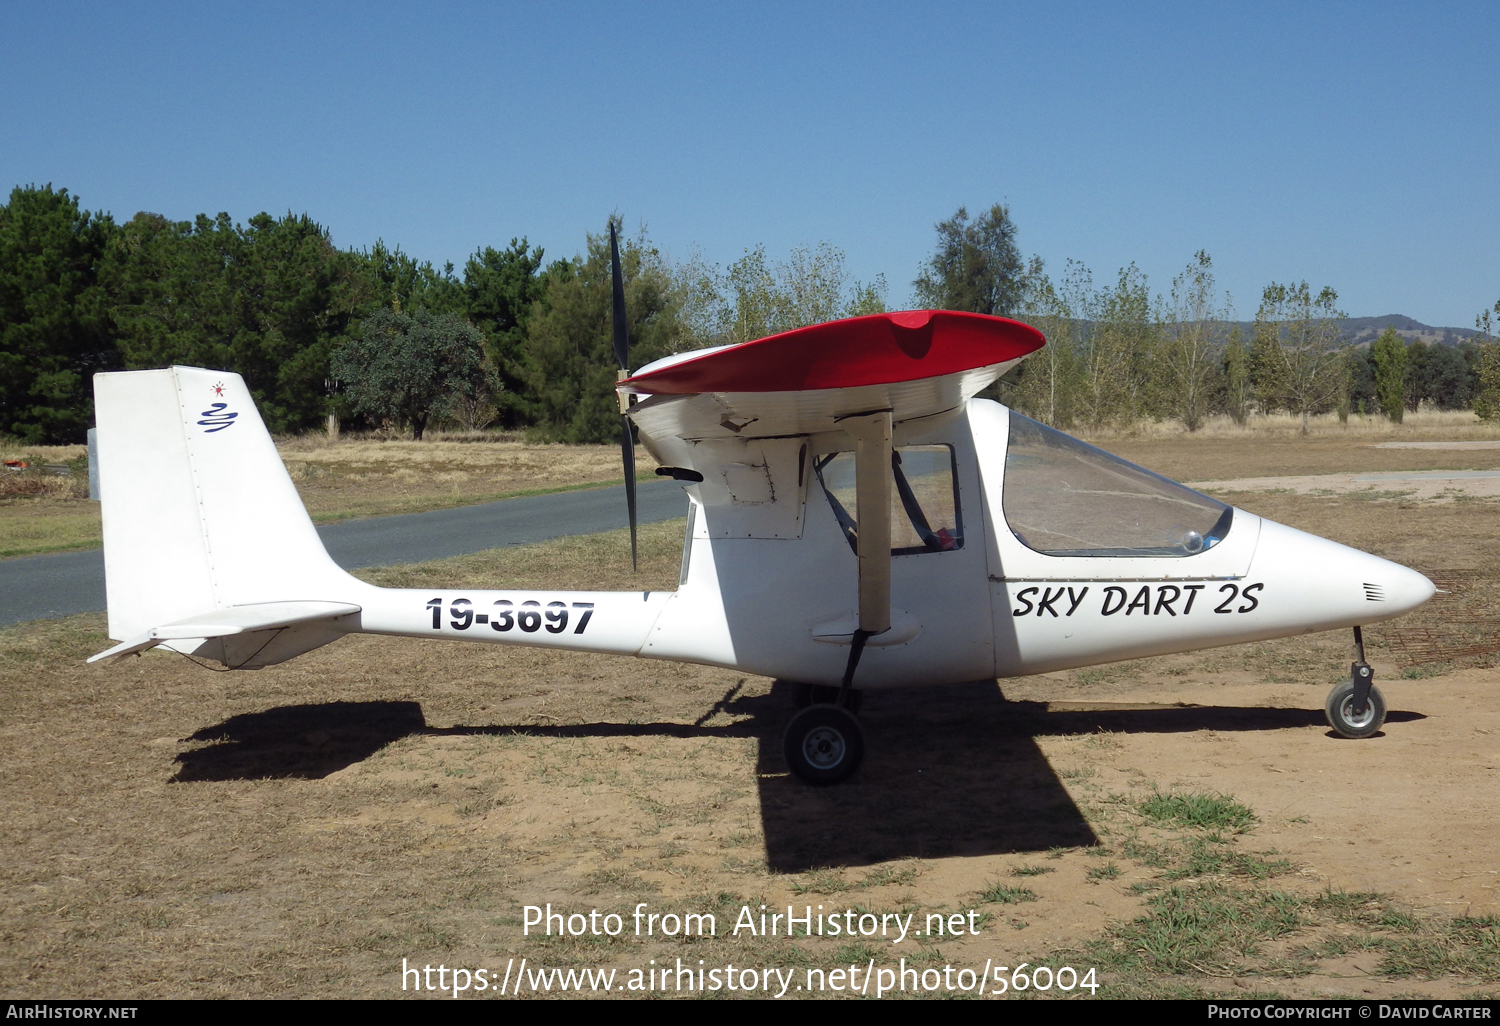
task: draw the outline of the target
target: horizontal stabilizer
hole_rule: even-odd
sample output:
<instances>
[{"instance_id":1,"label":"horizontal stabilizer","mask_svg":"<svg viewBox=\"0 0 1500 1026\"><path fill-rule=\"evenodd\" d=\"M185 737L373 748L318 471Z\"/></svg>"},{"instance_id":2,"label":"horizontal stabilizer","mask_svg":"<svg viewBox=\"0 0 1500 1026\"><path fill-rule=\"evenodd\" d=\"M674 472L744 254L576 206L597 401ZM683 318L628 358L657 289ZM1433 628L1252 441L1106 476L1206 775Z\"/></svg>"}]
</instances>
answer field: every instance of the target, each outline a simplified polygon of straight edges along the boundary
<instances>
[{"instance_id":1,"label":"horizontal stabilizer","mask_svg":"<svg viewBox=\"0 0 1500 1026\"><path fill-rule=\"evenodd\" d=\"M323 620L330 620L361 612L361 607L355 604L326 601L283 601L233 606L156 627L89 658L87 662L92 663L108 658L140 652L170 640L218 638L249 632L270 630Z\"/></svg>"}]
</instances>

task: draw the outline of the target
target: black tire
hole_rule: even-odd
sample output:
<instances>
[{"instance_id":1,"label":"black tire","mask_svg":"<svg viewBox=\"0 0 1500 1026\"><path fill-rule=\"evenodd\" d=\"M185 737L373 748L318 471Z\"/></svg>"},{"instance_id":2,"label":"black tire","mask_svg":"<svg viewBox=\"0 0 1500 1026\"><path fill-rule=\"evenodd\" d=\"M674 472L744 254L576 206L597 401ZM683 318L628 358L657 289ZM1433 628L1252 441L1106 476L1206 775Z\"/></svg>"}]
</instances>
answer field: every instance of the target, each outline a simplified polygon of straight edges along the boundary
<instances>
[{"instance_id":1,"label":"black tire","mask_svg":"<svg viewBox=\"0 0 1500 1026\"><path fill-rule=\"evenodd\" d=\"M1345 679L1331 690L1325 704L1325 712L1330 726L1342 737L1353 739L1367 738L1378 732L1385 721L1387 709L1383 696L1376 686L1371 686L1367 702L1362 716L1355 717L1352 712L1354 685L1353 679Z\"/></svg>"},{"instance_id":2,"label":"black tire","mask_svg":"<svg viewBox=\"0 0 1500 1026\"><path fill-rule=\"evenodd\" d=\"M784 735L783 748L786 761L791 772L806 783L818 786L835 784L849 777L860 767L864 753L864 740L858 720L848 711L834 705L818 704L803 710L792 718Z\"/></svg>"},{"instance_id":3,"label":"black tire","mask_svg":"<svg viewBox=\"0 0 1500 1026\"><path fill-rule=\"evenodd\" d=\"M794 685L793 698L795 708L804 709L814 705L832 705L837 704L840 688L832 685L815 685L802 682L798 682ZM851 690L849 710L857 715L862 706L862 691Z\"/></svg>"}]
</instances>

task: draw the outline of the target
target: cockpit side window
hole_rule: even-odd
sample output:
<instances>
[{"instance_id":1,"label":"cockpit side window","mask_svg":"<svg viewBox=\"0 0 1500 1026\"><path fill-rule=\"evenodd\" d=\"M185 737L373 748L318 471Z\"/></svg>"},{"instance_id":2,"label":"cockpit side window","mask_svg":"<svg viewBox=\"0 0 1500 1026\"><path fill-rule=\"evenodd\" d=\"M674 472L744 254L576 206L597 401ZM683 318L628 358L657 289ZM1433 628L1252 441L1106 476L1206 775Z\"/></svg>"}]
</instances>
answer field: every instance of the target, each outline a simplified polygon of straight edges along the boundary
<instances>
[{"instance_id":1,"label":"cockpit side window","mask_svg":"<svg viewBox=\"0 0 1500 1026\"><path fill-rule=\"evenodd\" d=\"M956 550L963 546L963 533L952 447L947 445L900 446L892 452L892 555L902 555ZM857 552L858 527L854 453L842 452L825 455L813 461L815 470L835 516L851 548Z\"/></svg>"},{"instance_id":2,"label":"cockpit side window","mask_svg":"<svg viewBox=\"0 0 1500 1026\"><path fill-rule=\"evenodd\" d=\"M1047 555L1106 557L1187 557L1203 552L1222 541L1232 525L1233 508L1012 411L1003 488L1003 511L1010 530L1025 546Z\"/></svg>"}]
</instances>

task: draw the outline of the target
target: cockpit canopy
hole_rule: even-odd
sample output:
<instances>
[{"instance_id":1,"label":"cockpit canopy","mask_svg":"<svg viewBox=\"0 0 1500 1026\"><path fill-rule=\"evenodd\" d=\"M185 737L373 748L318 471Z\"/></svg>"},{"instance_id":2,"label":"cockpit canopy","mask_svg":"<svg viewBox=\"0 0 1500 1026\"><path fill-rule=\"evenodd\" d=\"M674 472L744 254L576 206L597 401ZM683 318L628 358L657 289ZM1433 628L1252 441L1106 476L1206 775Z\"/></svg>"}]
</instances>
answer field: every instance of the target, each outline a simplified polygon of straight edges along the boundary
<instances>
[{"instance_id":1,"label":"cockpit canopy","mask_svg":"<svg viewBox=\"0 0 1500 1026\"><path fill-rule=\"evenodd\" d=\"M1225 539L1233 520L1233 508L1012 411L1003 488L1003 512L1009 528L1021 542L1034 551L1055 556L1126 557L1188 557L1205 551Z\"/></svg>"}]
</instances>

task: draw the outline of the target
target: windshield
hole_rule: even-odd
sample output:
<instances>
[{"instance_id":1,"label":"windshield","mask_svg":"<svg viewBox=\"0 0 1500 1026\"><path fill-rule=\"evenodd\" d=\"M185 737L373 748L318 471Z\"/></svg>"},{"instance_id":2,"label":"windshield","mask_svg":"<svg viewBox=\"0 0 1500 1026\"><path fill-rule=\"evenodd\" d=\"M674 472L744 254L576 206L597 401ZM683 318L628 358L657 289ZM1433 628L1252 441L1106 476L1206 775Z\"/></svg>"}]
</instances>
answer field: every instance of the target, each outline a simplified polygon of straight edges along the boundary
<instances>
[{"instance_id":1,"label":"windshield","mask_svg":"<svg viewBox=\"0 0 1500 1026\"><path fill-rule=\"evenodd\" d=\"M1223 540L1231 526L1233 508L1012 411L1003 492L1003 509L1008 526L1022 543L1043 554L1062 556L1184 557L1203 552Z\"/></svg>"}]
</instances>

